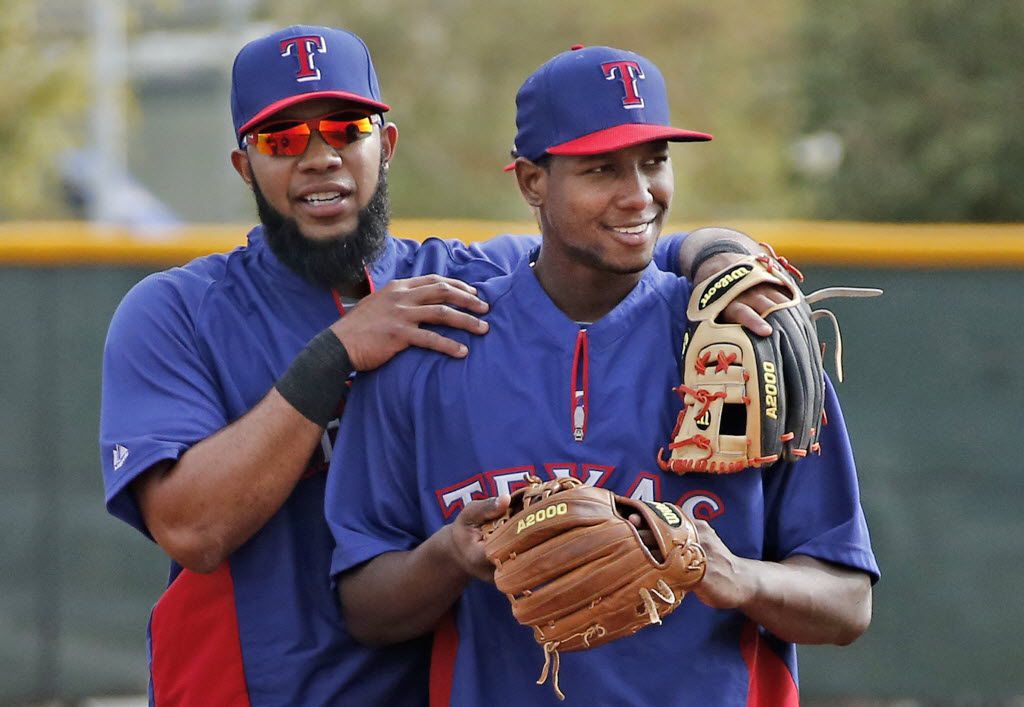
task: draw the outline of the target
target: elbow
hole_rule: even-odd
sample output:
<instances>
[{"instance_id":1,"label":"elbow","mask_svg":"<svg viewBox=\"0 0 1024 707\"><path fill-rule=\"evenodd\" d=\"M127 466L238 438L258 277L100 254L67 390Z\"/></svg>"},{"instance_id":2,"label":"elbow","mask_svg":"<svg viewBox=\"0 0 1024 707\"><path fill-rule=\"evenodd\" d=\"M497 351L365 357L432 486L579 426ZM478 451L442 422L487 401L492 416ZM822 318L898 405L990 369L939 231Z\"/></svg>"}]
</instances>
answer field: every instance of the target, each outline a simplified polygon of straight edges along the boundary
<instances>
[{"instance_id":1,"label":"elbow","mask_svg":"<svg viewBox=\"0 0 1024 707\"><path fill-rule=\"evenodd\" d=\"M853 643L863 635L869 627L871 618L870 613L868 615L855 617L841 629L834 643L839 646L847 646Z\"/></svg>"},{"instance_id":2,"label":"elbow","mask_svg":"<svg viewBox=\"0 0 1024 707\"><path fill-rule=\"evenodd\" d=\"M151 528L153 535L160 547L178 564L188 570L202 574L213 573L228 559L229 554L224 543L204 533L188 528L163 527L159 529Z\"/></svg>"},{"instance_id":3,"label":"elbow","mask_svg":"<svg viewBox=\"0 0 1024 707\"><path fill-rule=\"evenodd\" d=\"M351 612L343 610L343 616L345 623L345 628L356 641L368 647L377 648L385 647L419 638L427 634L432 628L423 628L392 619L388 620L353 616Z\"/></svg>"},{"instance_id":4,"label":"elbow","mask_svg":"<svg viewBox=\"0 0 1024 707\"><path fill-rule=\"evenodd\" d=\"M365 596L358 585L357 573L348 572L337 577L338 595L346 631L357 641L366 646L378 648L409 640L412 636L406 635L401 629L402 622L390 620L386 617L379 615L380 602L369 596L369 602L360 601Z\"/></svg>"},{"instance_id":5,"label":"elbow","mask_svg":"<svg viewBox=\"0 0 1024 707\"><path fill-rule=\"evenodd\" d=\"M860 625L853 625L845 627L837 636L833 642L836 645L842 647L849 646L862 636L867 628L867 623Z\"/></svg>"},{"instance_id":6,"label":"elbow","mask_svg":"<svg viewBox=\"0 0 1024 707\"><path fill-rule=\"evenodd\" d=\"M177 563L188 570L205 574L215 571L226 561L232 549L227 536L228 528L222 519L223 515L191 500L192 494L166 483L174 466L168 461L153 466L133 482L132 488L147 529L160 548Z\"/></svg>"},{"instance_id":7,"label":"elbow","mask_svg":"<svg viewBox=\"0 0 1024 707\"><path fill-rule=\"evenodd\" d=\"M354 617L348 612L344 612L345 628L355 640L366 646L377 648L391 645L399 641L388 634L384 627L375 625L371 622Z\"/></svg>"},{"instance_id":8,"label":"elbow","mask_svg":"<svg viewBox=\"0 0 1024 707\"><path fill-rule=\"evenodd\" d=\"M351 610L342 602L342 611L346 630L354 639L365 646L377 648L391 645L403 639L394 636L387 630L387 626L382 622L378 622L366 614Z\"/></svg>"},{"instance_id":9,"label":"elbow","mask_svg":"<svg viewBox=\"0 0 1024 707\"><path fill-rule=\"evenodd\" d=\"M204 574L208 574L217 570L227 559L227 555L209 553L197 552L192 554L182 555L180 559L172 555L177 563L183 567L197 573Z\"/></svg>"},{"instance_id":10,"label":"elbow","mask_svg":"<svg viewBox=\"0 0 1024 707\"><path fill-rule=\"evenodd\" d=\"M846 646L851 644L861 637L867 630L871 622L872 614L872 593L869 585L858 598L851 603L851 610L844 623L840 629L834 643L840 646Z\"/></svg>"}]
</instances>

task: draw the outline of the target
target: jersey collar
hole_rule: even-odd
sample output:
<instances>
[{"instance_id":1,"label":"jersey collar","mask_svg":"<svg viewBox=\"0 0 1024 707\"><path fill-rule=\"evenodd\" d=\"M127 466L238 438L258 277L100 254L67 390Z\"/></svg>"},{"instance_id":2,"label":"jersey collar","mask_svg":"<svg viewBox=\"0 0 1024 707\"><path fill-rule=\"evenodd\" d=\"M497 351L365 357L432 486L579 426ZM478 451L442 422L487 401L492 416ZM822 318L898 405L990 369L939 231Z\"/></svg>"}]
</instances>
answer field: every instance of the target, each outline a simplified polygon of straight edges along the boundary
<instances>
[{"instance_id":1,"label":"jersey collar","mask_svg":"<svg viewBox=\"0 0 1024 707\"><path fill-rule=\"evenodd\" d=\"M531 257L523 259L512 274L511 293L515 301L515 306L522 308L527 317L560 341L565 340L568 346L572 346L580 326L557 307L541 286L531 267L531 263L536 257L536 253L531 253ZM619 304L603 317L587 327L587 334L591 347L598 349L609 345L630 332L636 321L661 297L655 286L656 279L662 277L675 277L660 272L652 261L645 269L639 282Z\"/></svg>"}]
</instances>

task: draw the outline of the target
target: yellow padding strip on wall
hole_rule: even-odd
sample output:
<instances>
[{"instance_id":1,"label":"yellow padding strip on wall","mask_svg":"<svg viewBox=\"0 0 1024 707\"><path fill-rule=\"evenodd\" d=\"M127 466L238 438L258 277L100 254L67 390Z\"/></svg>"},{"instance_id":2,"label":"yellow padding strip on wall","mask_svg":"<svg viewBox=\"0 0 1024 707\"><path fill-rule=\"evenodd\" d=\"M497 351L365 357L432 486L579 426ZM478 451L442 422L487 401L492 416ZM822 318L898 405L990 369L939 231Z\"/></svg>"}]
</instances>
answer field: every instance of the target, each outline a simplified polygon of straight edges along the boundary
<instances>
[{"instance_id":1,"label":"yellow padding strip on wall","mask_svg":"<svg viewBox=\"0 0 1024 707\"><path fill-rule=\"evenodd\" d=\"M721 223L772 244L778 252L799 263L909 268L1024 268L1024 224L889 224L842 222L766 221ZM206 253L227 251L244 243L249 225L200 225L171 230L137 232L76 222L0 222L0 264L32 266L124 265L167 266L183 263ZM433 235L471 242L485 240L498 233L537 233L533 222L398 219L392 223L393 234L421 240ZM677 224L664 232L690 229L704 224Z\"/></svg>"}]
</instances>

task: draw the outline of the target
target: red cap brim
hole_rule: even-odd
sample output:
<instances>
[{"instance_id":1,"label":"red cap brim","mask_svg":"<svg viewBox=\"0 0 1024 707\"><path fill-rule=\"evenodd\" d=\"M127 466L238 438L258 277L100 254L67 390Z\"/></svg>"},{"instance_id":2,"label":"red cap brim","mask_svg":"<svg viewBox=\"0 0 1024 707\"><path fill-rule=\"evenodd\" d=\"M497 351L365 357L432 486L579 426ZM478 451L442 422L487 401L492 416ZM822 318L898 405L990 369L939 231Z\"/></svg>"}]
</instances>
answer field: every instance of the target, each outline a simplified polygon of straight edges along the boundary
<instances>
[{"instance_id":1,"label":"red cap brim","mask_svg":"<svg viewBox=\"0 0 1024 707\"><path fill-rule=\"evenodd\" d=\"M271 104L255 115L240 128L238 134L240 136L245 135L251 128L287 107L317 98L334 98L353 102L372 109L376 112L385 112L390 110L390 106L381 102L375 101L356 94L339 91L319 91L300 94L286 98Z\"/></svg>"},{"instance_id":2,"label":"red cap brim","mask_svg":"<svg viewBox=\"0 0 1024 707\"><path fill-rule=\"evenodd\" d=\"M595 132L561 144L547 148L548 153L558 155L588 155L599 154L659 140L678 141L708 141L713 138L710 134L664 126L644 124L623 124Z\"/></svg>"},{"instance_id":3,"label":"red cap brim","mask_svg":"<svg viewBox=\"0 0 1024 707\"><path fill-rule=\"evenodd\" d=\"M714 138L710 134L664 126L644 124L624 124L601 130L549 148L545 151L550 154L579 156L605 153L649 142L661 140L684 142L709 141ZM506 173L515 169L515 160L503 168Z\"/></svg>"}]
</instances>

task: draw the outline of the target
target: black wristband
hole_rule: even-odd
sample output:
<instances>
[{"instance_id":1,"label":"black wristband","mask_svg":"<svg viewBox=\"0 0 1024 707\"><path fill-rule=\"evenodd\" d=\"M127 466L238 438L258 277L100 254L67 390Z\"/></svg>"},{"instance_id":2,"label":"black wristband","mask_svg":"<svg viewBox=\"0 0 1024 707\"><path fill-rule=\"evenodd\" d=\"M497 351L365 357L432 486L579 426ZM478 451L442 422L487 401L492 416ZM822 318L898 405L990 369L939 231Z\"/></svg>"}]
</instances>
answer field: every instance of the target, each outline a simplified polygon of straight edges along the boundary
<instances>
[{"instance_id":1,"label":"black wristband","mask_svg":"<svg viewBox=\"0 0 1024 707\"><path fill-rule=\"evenodd\" d=\"M701 265L709 259L717 255L728 252L746 255L752 254L744 245L735 241L727 240L719 240L706 245L694 256L689 275L690 282L695 283L695 276Z\"/></svg>"},{"instance_id":2,"label":"black wristband","mask_svg":"<svg viewBox=\"0 0 1024 707\"><path fill-rule=\"evenodd\" d=\"M311 340L304 350L298 354L292 363L274 386L286 401L308 419L325 428L332 418L346 390L347 382L353 368L343 345L330 329L326 329Z\"/></svg>"}]
</instances>

